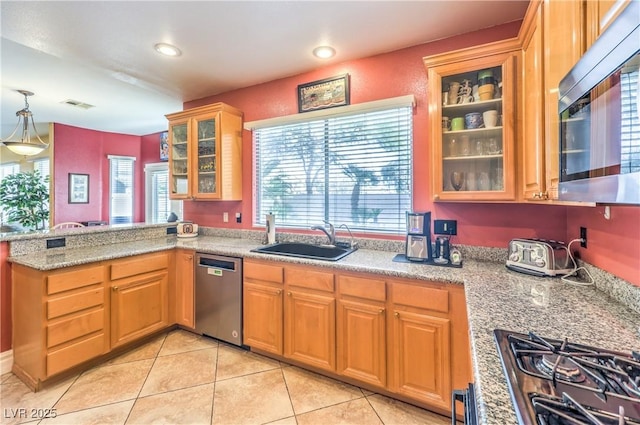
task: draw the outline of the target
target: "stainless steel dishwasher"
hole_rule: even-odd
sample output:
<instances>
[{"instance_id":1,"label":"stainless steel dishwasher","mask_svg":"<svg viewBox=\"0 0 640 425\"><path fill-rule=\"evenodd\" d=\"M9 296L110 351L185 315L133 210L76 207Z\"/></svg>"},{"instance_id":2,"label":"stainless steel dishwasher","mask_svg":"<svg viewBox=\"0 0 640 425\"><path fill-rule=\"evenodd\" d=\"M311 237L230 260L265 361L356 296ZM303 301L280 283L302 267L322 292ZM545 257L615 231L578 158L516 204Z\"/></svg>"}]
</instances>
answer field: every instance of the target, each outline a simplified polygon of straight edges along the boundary
<instances>
[{"instance_id":1,"label":"stainless steel dishwasher","mask_svg":"<svg viewBox=\"0 0 640 425\"><path fill-rule=\"evenodd\" d=\"M242 258L237 258L201 253L196 253L196 273L195 302L196 311L195 326L196 332L240 346L242 345Z\"/></svg>"}]
</instances>

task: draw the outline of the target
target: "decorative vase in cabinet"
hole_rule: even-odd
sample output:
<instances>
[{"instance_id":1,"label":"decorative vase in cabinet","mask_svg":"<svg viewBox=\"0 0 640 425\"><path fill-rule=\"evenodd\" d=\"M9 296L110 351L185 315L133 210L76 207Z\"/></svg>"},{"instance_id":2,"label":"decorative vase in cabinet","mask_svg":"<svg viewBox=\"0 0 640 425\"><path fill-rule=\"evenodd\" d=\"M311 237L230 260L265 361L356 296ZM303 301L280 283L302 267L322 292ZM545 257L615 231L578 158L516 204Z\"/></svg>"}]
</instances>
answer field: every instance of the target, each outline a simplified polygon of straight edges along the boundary
<instances>
[{"instance_id":1,"label":"decorative vase in cabinet","mask_svg":"<svg viewBox=\"0 0 640 425\"><path fill-rule=\"evenodd\" d=\"M493 43L477 49L477 54L472 56L469 49L423 58L428 72L430 141L432 154L433 186L433 196L435 201L515 201L515 91L516 51L501 51Z\"/></svg>"}]
</instances>

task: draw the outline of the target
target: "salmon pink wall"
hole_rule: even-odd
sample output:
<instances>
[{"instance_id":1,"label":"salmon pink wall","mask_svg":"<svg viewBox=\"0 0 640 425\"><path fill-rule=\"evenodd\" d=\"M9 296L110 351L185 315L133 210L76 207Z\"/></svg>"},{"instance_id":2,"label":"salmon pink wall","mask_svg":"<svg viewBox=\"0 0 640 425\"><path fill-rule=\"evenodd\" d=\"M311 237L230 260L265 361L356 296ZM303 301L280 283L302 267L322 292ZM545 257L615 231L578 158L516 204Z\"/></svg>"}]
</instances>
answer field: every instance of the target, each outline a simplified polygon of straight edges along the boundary
<instances>
[{"instance_id":1,"label":"salmon pink wall","mask_svg":"<svg viewBox=\"0 0 640 425\"><path fill-rule=\"evenodd\" d=\"M576 219L584 221L588 227L594 227L587 250L577 249L585 260L640 286L640 256L638 252L640 207L615 207L620 213L619 221L624 223L627 230L614 229L613 240L624 244L629 253L618 257L611 253L609 242L602 237L613 225L599 223L596 209L558 206L518 204L433 203L430 186L428 118L427 101L427 77L422 58L426 56L517 36L520 21L363 59L326 66L310 72L184 103L185 109L217 102L224 102L243 110L245 122L287 115L297 114L297 85L345 73L350 74L351 90L351 104L410 94L414 95L417 103L414 113L414 211L432 211L432 218L458 219L458 234L453 243L493 247L506 247L510 239L517 237L535 237L562 240L572 237ZM208 226L239 228L251 228L253 209L252 177L253 165L251 132L243 131L243 202L204 202L184 201L184 218ZM237 224L232 218L237 211L243 214L243 224ZM229 212L230 223L222 223L223 212Z\"/></svg>"},{"instance_id":2,"label":"salmon pink wall","mask_svg":"<svg viewBox=\"0 0 640 425\"><path fill-rule=\"evenodd\" d=\"M136 157L135 165L134 222L144 222L144 166L148 153L143 154L143 139L139 136L102 132L59 124L55 124L54 161L54 189L55 193L54 208L54 224L67 221L109 220L109 164L108 155L115 155ZM88 204L68 204L68 177L69 173L90 174L90 195ZM151 139L153 135L145 136Z\"/></svg>"}]
</instances>

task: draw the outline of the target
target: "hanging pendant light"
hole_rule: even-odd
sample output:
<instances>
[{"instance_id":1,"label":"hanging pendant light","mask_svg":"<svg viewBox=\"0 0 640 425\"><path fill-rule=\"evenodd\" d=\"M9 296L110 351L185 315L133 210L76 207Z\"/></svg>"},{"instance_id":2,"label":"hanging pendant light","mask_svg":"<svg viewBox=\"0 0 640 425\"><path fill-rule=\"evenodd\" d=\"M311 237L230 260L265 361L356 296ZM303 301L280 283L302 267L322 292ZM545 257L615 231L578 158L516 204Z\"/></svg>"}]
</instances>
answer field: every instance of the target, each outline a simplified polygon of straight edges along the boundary
<instances>
[{"instance_id":1,"label":"hanging pendant light","mask_svg":"<svg viewBox=\"0 0 640 425\"><path fill-rule=\"evenodd\" d=\"M35 155L40 153L49 146L48 144L43 141L38 134L33 121L32 114L29 109L29 105L27 100L28 96L31 96L35 93L25 90L16 90L25 97L25 108L16 112L16 116L18 117L18 122L12 134L6 139L0 140L8 149L17 154L26 156ZM32 142L29 127L29 122L30 120L36 140ZM21 132L21 140L11 140L20 128Z\"/></svg>"}]
</instances>

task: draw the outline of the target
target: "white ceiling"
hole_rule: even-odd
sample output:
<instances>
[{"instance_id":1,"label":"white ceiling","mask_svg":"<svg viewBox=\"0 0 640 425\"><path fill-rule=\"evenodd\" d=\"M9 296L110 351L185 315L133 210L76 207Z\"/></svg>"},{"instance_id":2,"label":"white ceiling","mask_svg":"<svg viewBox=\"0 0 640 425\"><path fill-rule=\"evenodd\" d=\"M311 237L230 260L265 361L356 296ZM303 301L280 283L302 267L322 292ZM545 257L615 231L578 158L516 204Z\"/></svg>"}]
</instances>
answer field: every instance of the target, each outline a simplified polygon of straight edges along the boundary
<instances>
[{"instance_id":1,"label":"white ceiling","mask_svg":"<svg viewBox=\"0 0 640 425\"><path fill-rule=\"evenodd\" d=\"M29 101L36 123L55 122L97 130L138 135L149 134L167 129L165 114L181 110L184 102L309 71L325 65L370 56L520 19L524 16L528 1L251 1L4 1L0 2L1 34L2 138L7 137L16 125L15 112L24 107L24 98L15 90L25 89L36 93ZM179 47L183 53L179 58L163 57L153 50L154 43L167 42ZM311 55L312 48L324 44L334 45L338 53L332 60L318 60ZM86 110L59 103L68 99L88 103L96 107Z\"/></svg>"}]
</instances>

